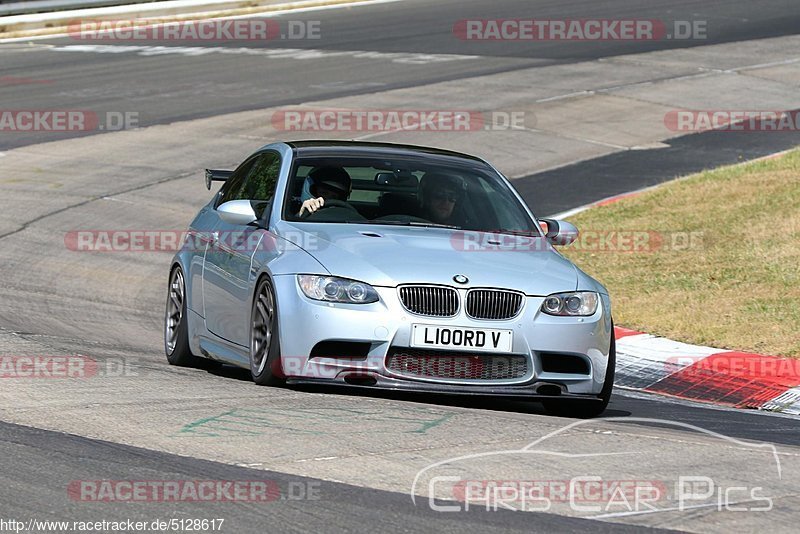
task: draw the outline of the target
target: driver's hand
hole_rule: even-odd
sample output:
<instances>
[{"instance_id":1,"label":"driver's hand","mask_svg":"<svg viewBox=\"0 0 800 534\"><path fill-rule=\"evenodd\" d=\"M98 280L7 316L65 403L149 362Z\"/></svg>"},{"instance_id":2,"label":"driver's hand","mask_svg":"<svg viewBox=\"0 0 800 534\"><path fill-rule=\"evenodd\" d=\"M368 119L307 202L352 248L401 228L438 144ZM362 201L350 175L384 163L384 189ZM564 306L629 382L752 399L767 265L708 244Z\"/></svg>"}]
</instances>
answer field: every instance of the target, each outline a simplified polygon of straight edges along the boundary
<instances>
[{"instance_id":1,"label":"driver's hand","mask_svg":"<svg viewBox=\"0 0 800 534\"><path fill-rule=\"evenodd\" d=\"M319 197L306 200L302 203L300 212L299 212L298 216L302 216L304 213L304 211L308 211L309 214L313 213L319 209L324 206L324 197Z\"/></svg>"}]
</instances>

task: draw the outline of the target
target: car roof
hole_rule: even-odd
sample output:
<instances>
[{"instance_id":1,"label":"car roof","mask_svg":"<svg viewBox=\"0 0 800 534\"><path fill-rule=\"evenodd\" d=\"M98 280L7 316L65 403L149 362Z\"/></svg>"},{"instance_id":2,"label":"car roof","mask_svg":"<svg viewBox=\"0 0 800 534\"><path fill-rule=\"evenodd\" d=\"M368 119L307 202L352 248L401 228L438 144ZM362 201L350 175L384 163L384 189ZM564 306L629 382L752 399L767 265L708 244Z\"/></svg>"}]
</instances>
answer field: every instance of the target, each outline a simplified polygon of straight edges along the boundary
<instances>
[{"instance_id":1,"label":"car roof","mask_svg":"<svg viewBox=\"0 0 800 534\"><path fill-rule=\"evenodd\" d=\"M466 159L476 162L485 163L483 159L471 155L443 149L421 146L403 144L339 140L299 140L285 143L297 151L298 156L316 156L329 155L352 156L406 156L421 155L444 156Z\"/></svg>"}]
</instances>

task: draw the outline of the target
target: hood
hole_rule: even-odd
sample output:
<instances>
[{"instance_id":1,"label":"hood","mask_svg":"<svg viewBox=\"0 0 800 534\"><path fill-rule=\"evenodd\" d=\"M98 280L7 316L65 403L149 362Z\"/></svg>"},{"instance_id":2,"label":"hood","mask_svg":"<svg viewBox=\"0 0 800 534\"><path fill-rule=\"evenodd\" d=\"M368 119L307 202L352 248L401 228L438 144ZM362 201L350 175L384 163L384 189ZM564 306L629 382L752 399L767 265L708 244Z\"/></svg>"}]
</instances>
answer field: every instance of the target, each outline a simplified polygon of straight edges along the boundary
<instances>
[{"instance_id":1,"label":"hood","mask_svg":"<svg viewBox=\"0 0 800 534\"><path fill-rule=\"evenodd\" d=\"M295 224L284 222L278 230L285 237L304 249L321 263L332 275L363 281L376 286L391 287L408 283L426 283L462 287L495 287L521 290L528 295L543 295L576 289L578 279L577 270L572 263L553 250L544 238L539 238L459 231L437 228L373 225L306 223ZM456 284L452 278L456 275L465 275L470 281L465 284Z\"/></svg>"}]
</instances>

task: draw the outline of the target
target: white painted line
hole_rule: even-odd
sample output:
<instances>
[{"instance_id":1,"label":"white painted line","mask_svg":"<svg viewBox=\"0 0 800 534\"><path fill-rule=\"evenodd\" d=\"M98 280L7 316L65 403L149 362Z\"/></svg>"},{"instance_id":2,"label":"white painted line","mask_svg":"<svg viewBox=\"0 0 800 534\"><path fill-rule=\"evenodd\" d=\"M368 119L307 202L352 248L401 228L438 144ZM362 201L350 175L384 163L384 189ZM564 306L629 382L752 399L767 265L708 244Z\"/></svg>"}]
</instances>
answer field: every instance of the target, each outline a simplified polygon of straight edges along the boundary
<instances>
[{"instance_id":1,"label":"white painted line","mask_svg":"<svg viewBox=\"0 0 800 534\"><path fill-rule=\"evenodd\" d=\"M278 59L304 60L313 59L326 59L336 57L348 57L356 59L366 59L387 60L394 63L420 65L476 59L480 56L449 54L432 54L408 52L383 52L359 50L335 50L288 48L250 48L242 47L234 48L215 46L208 47L198 46L116 45L83 44L79 45L52 46L47 49L56 52L71 52L113 54L134 53L140 56L177 55L188 57L202 56L212 54L257 56Z\"/></svg>"},{"instance_id":2,"label":"white painted line","mask_svg":"<svg viewBox=\"0 0 800 534\"><path fill-rule=\"evenodd\" d=\"M137 202L130 201L107 196L101 197L101 199L102 200L104 200L118 202L132 204L137 204Z\"/></svg>"},{"instance_id":3,"label":"white painted line","mask_svg":"<svg viewBox=\"0 0 800 534\"><path fill-rule=\"evenodd\" d=\"M664 184L671 183L688 178L691 175L687 175L654 185L639 189L626 193L609 197L581 206L555 214L543 218L563 219L568 218L598 205L616 198L630 196L645 192L656 188ZM770 160L786 154L796 149L789 149L732 165L745 165Z\"/></svg>"},{"instance_id":4,"label":"white painted line","mask_svg":"<svg viewBox=\"0 0 800 534\"><path fill-rule=\"evenodd\" d=\"M635 190L630 192L612 196L581 206L552 215L546 217L544 218L563 219L568 218L603 203L619 197L631 196L637 194L654 189L662 184L659 184ZM663 183L669 183L675 180L671 180Z\"/></svg>"},{"instance_id":5,"label":"white painted line","mask_svg":"<svg viewBox=\"0 0 800 534\"><path fill-rule=\"evenodd\" d=\"M766 68L777 66L782 66L800 62L800 58L793 58L789 59L765 63L746 66L731 68L723 72L738 72L742 70L746 70Z\"/></svg>"},{"instance_id":6,"label":"white painted line","mask_svg":"<svg viewBox=\"0 0 800 534\"><path fill-rule=\"evenodd\" d=\"M595 94L595 91L591 90L582 90L584 91L573 92L554 96L536 100L535 103L544 103L566 99L576 97L580 97L591 96Z\"/></svg>"},{"instance_id":7,"label":"white painted line","mask_svg":"<svg viewBox=\"0 0 800 534\"><path fill-rule=\"evenodd\" d=\"M247 15L240 15L228 17L220 17L223 19L229 19L248 18L258 16L265 16L278 15L286 13L301 13L344 8L357 7L381 4L385 4L399 2L405 0L363 0L363 1L341 4L325 5L309 7L289 8L255 13Z\"/></svg>"},{"instance_id":8,"label":"white painted line","mask_svg":"<svg viewBox=\"0 0 800 534\"><path fill-rule=\"evenodd\" d=\"M723 351L722 349L689 344L647 334L626 336L617 341L617 350L622 351L631 356L662 363L671 362L680 363L685 366L689 363ZM686 361L681 360L686 357Z\"/></svg>"},{"instance_id":9,"label":"white painted line","mask_svg":"<svg viewBox=\"0 0 800 534\"><path fill-rule=\"evenodd\" d=\"M753 163L761 162L777 158L785 155L794 150L794 148L782 151L757 158L743 162L740 164L745 165Z\"/></svg>"},{"instance_id":10,"label":"white painted line","mask_svg":"<svg viewBox=\"0 0 800 534\"><path fill-rule=\"evenodd\" d=\"M399 2L405 0L363 0L356 2L304 7L291 7L291 4L286 4L286 7L269 10L262 11L246 14L221 17L209 17L205 15L219 11L225 11L224 7L216 11L179 14L164 15L152 14L150 18L190 17L180 22L192 22L202 20L230 20L247 18L279 16L288 13L302 13L335 9L358 7ZM0 39L0 44L5 43L22 42L69 37L70 33L56 33L52 34L25 37L20 37ZM132 18L149 18L140 16L138 11L128 10ZM134 4L133 6L141 6L143 4ZM132 6L116 6L132 8Z\"/></svg>"},{"instance_id":11,"label":"white painted line","mask_svg":"<svg viewBox=\"0 0 800 534\"><path fill-rule=\"evenodd\" d=\"M61 11L6 16L0 18L0 24L7 25L30 22L35 22L55 20L57 21L127 14L136 15L150 11L160 11L209 6L205 11L196 13L207 13L228 11L241 7L241 2L237 0L172 0L163 1L156 5L149 3L131 4ZM310 2L299 1L259 6L254 5L248 7L257 8L263 7L265 12L287 11L295 9L295 5L301 4L298 9L328 8L337 7L342 4L336 4L312 6L302 5ZM371 3L373 0L364 0L360 2L343 4L348 5ZM401 0L375 0L379 2L396 1ZM195 13L185 13L190 16ZM273 5L275 9L270 9Z\"/></svg>"}]
</instances>

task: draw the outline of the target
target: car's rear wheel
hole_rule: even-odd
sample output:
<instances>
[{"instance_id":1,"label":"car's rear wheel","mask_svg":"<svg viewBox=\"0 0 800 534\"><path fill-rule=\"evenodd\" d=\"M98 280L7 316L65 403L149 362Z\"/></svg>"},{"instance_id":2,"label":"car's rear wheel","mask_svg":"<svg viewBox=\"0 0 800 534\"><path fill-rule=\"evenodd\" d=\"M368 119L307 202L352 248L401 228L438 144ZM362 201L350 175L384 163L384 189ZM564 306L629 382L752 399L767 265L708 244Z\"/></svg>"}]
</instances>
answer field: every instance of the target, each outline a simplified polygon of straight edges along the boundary
<instances>
[{"instance_id":1,"label":"car's rear wheel","mask_svg":"<svg viewBox=\"0 0 800 534\"><path fill-rule=\"evenodd\" d=\"M259 283L256 290L251 312L250 345L250 365L252 378L257 385L281 385L283 381L278 330L277 305L273 287L269 278L265 277Z\"/></svg>"},{"instance_id":2,"label":"car's rear wheel","mask_svg":"<svg viewBox=\"0 0 800 534\"><path fill-rule=\"evenodd\" d=\"M556 399L550 399L542 402L546 411L550 415L565 417L586 418L591 418L596 417L602 414L608 406L612 393L615 374L616 358L616 346L612 322L611 338L608 361L603 387L597 401L588 401L566 399L562 400Z\"/></svg>"},{"instance_id":3,"label":"car's rear wheel","mask_svg":"<svg viewBox=\"0 0 800 534\"><path fill-rule=\"evenodd\" d=\"M165 314L165 351L168 362L173 365L182 366L195 366L199 359L192 354L189 347L187 318L186 317L186 290L184 273L180 266L176 266L170 273Z\"/></svg>"}]
</instances>

